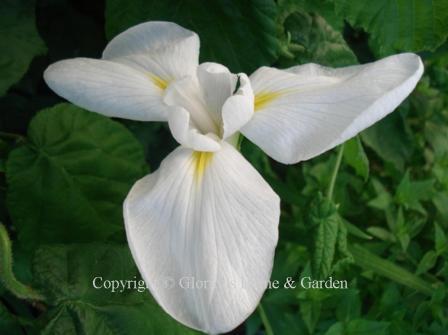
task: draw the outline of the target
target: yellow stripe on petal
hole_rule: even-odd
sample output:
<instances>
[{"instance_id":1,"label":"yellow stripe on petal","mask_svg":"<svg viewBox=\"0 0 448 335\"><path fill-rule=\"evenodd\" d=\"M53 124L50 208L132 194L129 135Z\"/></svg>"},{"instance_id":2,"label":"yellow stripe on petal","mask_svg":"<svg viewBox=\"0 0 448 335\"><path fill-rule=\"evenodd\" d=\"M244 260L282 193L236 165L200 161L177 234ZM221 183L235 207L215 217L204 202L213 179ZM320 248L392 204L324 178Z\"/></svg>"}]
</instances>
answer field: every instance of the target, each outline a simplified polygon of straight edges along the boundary
<instances>
[{"instance_id":1,"label":"yellow stripe on petal","mask_svg":"<svg viewBox=\"0 0 448 335\"><path fill-rule=\"evenodd\" d=\"M196 181L200 181L202 178L208 165L209 165L213 157L213 152L205 152L195 151L194 153L193 151L194 167L194 176L196 180Z\"/></svg>"},{"instance_id":2,"label":"yellow stripe on petal","mask_svg":"<svg viewBox=\"0 0 448 335\"><path fill-rule=\"evenodd\" d=\"M165 80L158 76L152 74L148 74L149 77L153 83L161 89L164 90L166 89L169 83L167 80Z\"/></svg>"},{"instance_id":3,"label":"yellow stripe on petal","mask_svg":"<svg viewBox=\"0 0 448 335\"><path fill-rule=\"evenodd\" d=\"M262 92L258 93L255 95L254 104L254 111L258 111L263 108L274 100L280 97L283 93L278 91L276 92Z\"/></svg>"}]
</instances>

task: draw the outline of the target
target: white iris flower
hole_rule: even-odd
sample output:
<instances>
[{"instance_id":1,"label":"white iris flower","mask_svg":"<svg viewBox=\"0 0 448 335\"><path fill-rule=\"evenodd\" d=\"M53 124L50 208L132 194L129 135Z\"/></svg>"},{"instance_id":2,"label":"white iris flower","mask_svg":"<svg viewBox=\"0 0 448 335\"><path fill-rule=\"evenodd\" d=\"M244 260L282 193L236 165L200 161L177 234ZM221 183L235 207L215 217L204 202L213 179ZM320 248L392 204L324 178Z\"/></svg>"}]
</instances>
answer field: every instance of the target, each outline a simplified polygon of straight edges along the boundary
<instances>
[{"instance_id":1,"label":"white iris flower","mask_svg":"<svg viewBox=\"0 0 448 335\"><path fill-rule=\"evenodd\" d=\"M393 111L412 91L422 74L423 66L419 56L410 53L395 55L369 64L333 69L313 64L296 66L285 70L263 67L248 77L244 74L233 74L224 66L214 63L198 64L200 40L195 33L169 22L148 22L136 26L115 37L107 46L101 60L77 58L58 62L50 66L44 74L46 82L57 94L86 109L108 116L144 121L168 121L170 130L180 146L164 159L157 171L138 181L131 190L124 204L124 216L127 236L134 259L154 298L174 318L190 327L211 333L227 332L243 322L256 308L270 278L278 235L280 201L278 196L234 146L236 136L241 133L274 159L285 164L291 164L314 157L347 140Z\"/></svg>"}]
</instances>

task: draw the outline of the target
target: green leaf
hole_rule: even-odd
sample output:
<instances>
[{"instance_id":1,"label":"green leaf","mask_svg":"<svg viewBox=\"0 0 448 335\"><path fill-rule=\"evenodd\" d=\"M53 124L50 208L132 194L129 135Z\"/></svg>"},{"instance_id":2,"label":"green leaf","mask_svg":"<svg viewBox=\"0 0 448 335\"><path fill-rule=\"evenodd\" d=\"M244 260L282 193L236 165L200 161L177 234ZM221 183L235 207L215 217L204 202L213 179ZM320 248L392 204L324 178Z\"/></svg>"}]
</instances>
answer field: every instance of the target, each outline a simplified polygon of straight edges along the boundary
<instances>
[{"instance_id":1,"label":"green leaf","mask_svg":"<svg viewBox=\"0 0 448 335\"><path fill-rule=\"evenodd\" d=\"M368 180L369 170L369 161L367 155L366 155L359 137L355 137L344 144L344 162L352 167L356 171L357 175L361 176L364 180Z\"/></svg>"},{"instance_id":2,"label":"green leaf","mask_svg":"<svg viewBox=\"0 0 448 335\"><path fill-rule=\"evenodd\" d=\"M336 206L329 200L325 198L315 200L312 206L311 215L311 220L312 224L317 226L315 236L314 249L312 266L314 278L326 278L331 273L336 247L338 232L340 221Z\"/></svg>"},{"instance_id":3,"label":"green leaf","mask_svg":"<svg viewBox=\"0 0 448 335\"><path fill-rule=\"evenodd\" d=\"M374 321L362 319L355 319L345 323L339 322L334 324L324 335L388 335L389 322Z\"/></svg>"},{"instance_id":4,"label":"green leaf","mask_svg":"<svg viewBox=\"0 0 448 335\"><path fill-rule=\"evenodd\" d=\"M287 307L287 305L277 305L263 304L265 315L264 320L265 330L269 327L272 331L270 334L267 330L264 334L269 335L267 334L275 335L279 334L284 335L290 335L305 334L306 330L305 326L301 320L297 311L291 312ZM266 327L266 319L269 326Z\"/></svg>"},{"instance_id":5,"label":"green leaf","mask_svg":"<svg viewBox=\"0 0 448 335\"><path fill-rule=\"evenodd\" d=\"M397 189L395 197L397 202L402 205L406 207L420 212L424 215L426 212L420 202L421 201L430 199L434 191L434 180L431 179L429 180L411 181L410 178L409 171L406 171Z\"/></svg>"},{"instance_id":6,"label":"green leaf","mask_svg":"<svg viewBox=\"0 0 448 335\"><path fill-rule=\"evenodd\" d=\"M346 227L347 231L347 233L362 239L369 240L373 239L372 238L372 237L356 226L352 224L346 220L342 219Z\"/></svg>"},{"instance_id":7,"label":"green leaf","mask_svg":"<svg viewBox=\"0 0 448 335\"><path fill-rule=\"evenodd\" d=\"M377 155L386 161L391 163L399 170L403 170L405 163L412 153L412 147L409 146L411 142L405 128L404 121L400 113L395 112L361 133L361 137L364 143L369 147L374 150Z\"/></svg>"},{"instance_id":8,"label":"green leaf","mask_svg":"<svg viewBox=\"0 0 448 335\"><path fill-rule=\"evenodd\" d=\"M374 226L372 226L367 228L367 232L373 236L374 236L384 241L391 242L395 242L396 240L395 236L387 230L385 228Z\"/></svg>"},{"instance_id":9,"label":"green leaf","mask_svg":"<svg viewBox=\"0 0 448 335\"><path fill-rule=\"evenodd\" d=\"M322 305L321 301L308 300L304 300L300 302L300 313L309 333L309 334L313 334L315 330L316 326L321 314Z\"/></svg>"},{"instance_id":10,"label":"green leaf","mask_svg":"<svg viewBox=\"0 0 448 335\"><path fill-rule=\"evenodd\" d=\"M147 290L139 292L135 289L127 289L113 293L103 287L97 278L95 284L99 289L93 287L93 280L98 277L102 278L102 284L107 280L128 280L136 283L136 287L145 288L144 282L138 277L138 273L127 246L99 244L79 244L44 246L37 250L34 261L34 276L36 284L40 286L49 298L48 303L51 309L43 316L48 322L41 334L65 334L70 333L119 335L132 334L195 334L172 319L152 300Z\"/></svg>"},{"instance_id":11,"label":"green leaf","mask_svg":"<svg viewBox=\"0 0 448 335\"><path fill-rule=\"evenodd\" d=\"M343 31L344 25L344 20L339 16L335 13L335 5L333 1L323 0L276 0L279 8L278 20L280 24L283 24L285 18L295 12L305 12L317 14L321 16L337 31Z\"/></svg>"},{"instance_id":12,"label":"green leaf","mask_svg":"<svg viewBox=\"0 0 448 335\"><path fill-rule=\"evenodd\" d=\"M27 70L31 62L34 57L43 54L46 50L45 46L37 31L35 24L35 0L2 0L0 3L0 50L2 50L0 54L0 96L4 95L10 86L19 81Z\"/></svg>"},{"instance_id":13,"label":"green leaf","mask_svg":"<svg viewBox=\"0 0 448 335\"><path fill-rule=\"evenodd\" d=\"M445 205L448 203L448 192L437 192L432 199L432 201L438 212L443 218L448 219L448 206Z\"/></svg>"},{"instance_id":14,"label":"green leaf","mask_svg":"<svg viewBox=\"0 0 448 335\"><path fill-rule=\"evenodd\" d=\"M326 22L324 18L315 13L299 12L294 12L285 19L283 24L285 32L289 37L289 42L287 46L289 53L293 55L293 59L282 59L281 66L285 67L312 62L329 66L341 66L357 64L357 60L354 54L348 46L343 38L341 33L335 30Z\"/></svg>"},{"instance_id":15,"label":"green leaf","mask_svg":"<svg viewBox=\"0 0 448 335\"><path fill-rule=\"evenodd\" d=\"M403 210L400 206L397 213L397 216L395 222L394 231L395 229L395 235L400 243L401 247L404 252L406 251L410 242L410 226L409 222L405 221L404 217Z\"/></svg>"},{"instance_id":16,"label":"green leaf","mask_svg":"<svg viewBox=\"0 0 448 335\"><path fill-rule=\"evenodd\" d=\"M383 0L374 1L364 0L353 1L347 0L335 0L336 10L340 16L345 18L352 26L363 28L366 32L370 34L370 44L377 56L383 56L405 51L413 51L434 50L445 41L448 35L448 3L444 0L399 0L395 1Z\"/></svg>"},{"instance_id":17,"label":"green leaf","mask_svg":"<svg viewBox=\"0 0 448 335\"><path fill-rule=\"evenodd\" d=\"M346 290L342 290L340 296L338 296L338 306L336 311L336 315L339 321L348 321L352 319L358 318L361 314L361 301L359 291L355 289L350 289Z\"/></svg>"},{"instance_id":18,"label":"green leaf","mask_svg":"<svg viewBox=\"0 0 448 335\"><path fill-rule=\"evenodd\" d=\"M372 185L376 193L378 195L367 203L371 207L386 211L393 203L393 198L387 190L385 186L377 179L372 177L371 181Z\"/></svg>"},{"instance_id":19,"label":"green leaf","mask_svg":"<svg viewBox=\"0 0 448 335\"><path fill-rule=\"evenodd\" d=\"M279 46L275 21L277 8L273 0L255 0L230 2L225 0L208 1L204 0L179 0L175 1L141 0L107 0L106 9L106 33L109 39L128 28L139 23L152 20L172 21L196 32L201 40L201 61L214 61L228 66L232 72L242 72L250 73L262 65L269 65L276 60Z\"/></svg>"},{"instance_id":20,"label":"green leaf","mask_svg":"<svg viewBox=\"0 0 448 335\"><path fill-rule=\"evenodd\" d=\"M416 273L418 275L425 273L432 268L433 268L437 260L438 255L435 251L431 250L427 252L426 252L422 259L420 261L417 268Z\"/></svg>"},{"instance_id":21,"label":"green leaf","mask_svg":"<svg viewBox=\"0 0 448 335\"><path fill-rule=\"evenodd\" d=\"M310 218L312 226L316 226L312 266L313 278L326 278L336 269L346 263L351 261L351 255L347 247L347 230L338 213L336 205L326 198L319 196L312 205Z\"/></svg>"},{"instance_id":22,"label":"green leaf","mask_svg":"<svg viewBox=\"0 0 448 335\"><path fill-rule=\"evenodd\" d=\"M436 222L435 227L435 249L438 255L440 255L446 251L448 250L448 240L445 233L441 227Z\"/></svg>"},{"instance_id":23,"label":"green leaf","mask_svg":"<svg viewBox=\"0 0 448 335\"><path fill-rule=\"evenodd\" d=\"M430 295L433 293L433 289L430 284L406 270L385 259L379 257L363 247L356 244L350 247L350 250L354 258L357 265L367 270L371 270L379 275L390 279L400 284L404 285L421 292Z\"/></svg>"},{"instance_id":24,"label":"green leaf","mask_svg":"<svg viewBox=\"0 0 448 335\"><path fill-rule=\"evenodd\" d=\"M29 142L11 152L7 161L8 205L11 216L19 234L19 240L23 246L30 249L38 243L55 242L82 242L105 239L116 233L123 233L122 210L122 203L132 184L145 173L146 169L143 151L138 142L127 129L118 123L100 115L82 110L70 104L62 104L40 112L31 122L28 130Z\"/></svg>"}]
</instances>

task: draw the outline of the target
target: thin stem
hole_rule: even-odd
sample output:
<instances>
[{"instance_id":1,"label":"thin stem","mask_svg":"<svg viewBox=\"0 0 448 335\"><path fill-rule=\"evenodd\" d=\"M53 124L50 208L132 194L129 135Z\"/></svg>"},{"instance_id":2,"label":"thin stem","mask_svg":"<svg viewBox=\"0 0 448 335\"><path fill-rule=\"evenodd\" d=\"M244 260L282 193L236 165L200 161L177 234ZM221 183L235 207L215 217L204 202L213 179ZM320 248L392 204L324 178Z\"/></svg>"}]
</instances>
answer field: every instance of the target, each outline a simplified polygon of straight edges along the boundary
<instances>
[{"instance_id":1,"label":"thin stem","mask_svg":"<svg viewBox=\"0 0 448 335\"><path fill-rule=\"evenodd\" d=\"M265 329L266 335L274 335L274 333L271 325L265 312L261 302L260 302L257 309L258 309L261 319Z\"/></svg>"},{"instance_id":2,"label":"thin stem","mask_svg":"<svg viewBox=\"0 0 448 335\"><path fill-rule=\"evenodd\" d=\"M0 281L3 283L4 287L16 296L21 299L32 300L32 301L39 300L44 300L44 297L42 295L31 288L18 281L14 275L12 268L13 259L12 257L11 242L5 226L0 223Z\"/></svg>"},{"instance_id":3,"label":"thin stem","mask_svg":"<svg viewBox=\"0 0 448 335\"><path fill-rule=\"evenodd\" d=\"M339 149L335 165L332 174L330 182L327 193L327 197L330 201L332 199L335 185L337 177L341 163L344 149L344 144L341 144L339 148Z\"/></svg>"},{"instance_id":4,"label":"thin stem","mask_svg":"<svg viewBox=\"0 0 448 335\"><path fill-rule=\"evenodd\" d=\"M27 139L25 137L19 134L10 133L6 132L0 131L0 137L7 139L14 140L22 142L23 142Z\"/></svg>"}]
</instances>

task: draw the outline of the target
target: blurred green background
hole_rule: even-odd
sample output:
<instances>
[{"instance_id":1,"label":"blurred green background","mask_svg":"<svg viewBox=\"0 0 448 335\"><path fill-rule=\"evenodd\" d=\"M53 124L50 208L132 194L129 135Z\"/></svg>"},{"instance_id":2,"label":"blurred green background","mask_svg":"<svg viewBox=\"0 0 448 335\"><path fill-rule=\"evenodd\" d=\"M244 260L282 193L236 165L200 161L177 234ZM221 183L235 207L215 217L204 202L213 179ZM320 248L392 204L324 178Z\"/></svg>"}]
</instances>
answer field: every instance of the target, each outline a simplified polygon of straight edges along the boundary
<instances>
[{"instance_id":1,"label":"blurred green background","mask_svg":"<svg viewBox=\"0 0 448 335\"><path fill-rule=\"evenodd\" d=\"M272 278L284 282L287 277L339 278L349 281L349 290L305 290L301 288L268 290L254 314L231 334L280 334L371 335L448 334L448 239L448 0L316 0L209 0L108 0L104 1L72 0L0 0L0 220L6 229L0 229L0 334L194 334L164 313L147 294L129 290L120 294L91 288L93 277L130 279L139 278L125 239L121 210L123 200L132 184L147 173L156 169L163 158L177 146L165 124L112 120L65 103L47 88L41 76L46 67L57 60L76 57L99 57L108 40L131 25L150 20L166 20L175 22L198 33L201 39L201 61L215 61L225 64L233 71L250 73L262 65L283 67L312 62L335 67L369 62L391 54L408 51L419 53L425 64L425 74L414 92L393 114L345 144L339 169L336 149L308 162L287 167L272 161L250 142L243 140L242 151L282 198L280 237ZM336 172L333 200L324 197Z\"/></svg>"}]
</instances>

